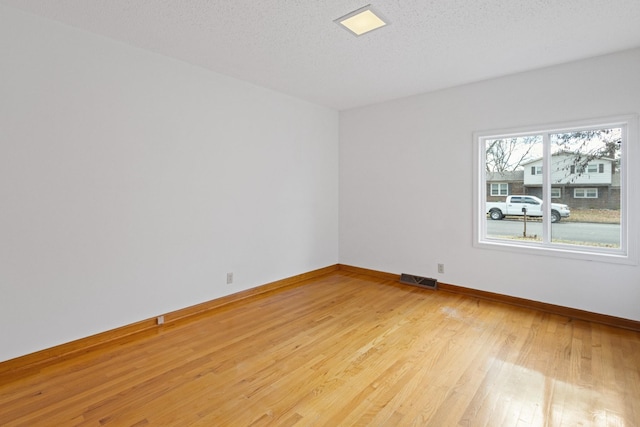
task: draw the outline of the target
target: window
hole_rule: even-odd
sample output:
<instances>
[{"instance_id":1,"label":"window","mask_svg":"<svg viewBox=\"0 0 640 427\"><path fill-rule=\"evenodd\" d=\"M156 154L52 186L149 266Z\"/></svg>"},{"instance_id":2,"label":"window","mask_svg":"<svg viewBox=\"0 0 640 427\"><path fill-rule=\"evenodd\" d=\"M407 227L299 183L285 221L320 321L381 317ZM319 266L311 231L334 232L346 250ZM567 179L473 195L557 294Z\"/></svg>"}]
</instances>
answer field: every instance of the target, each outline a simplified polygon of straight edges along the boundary
<instances>
[{"instance_id":1,"label":"window","mask_svg":"<svg viewBox=\"0 0 640 427\"><path fill-rule=\"evenodd\" d=\"M594 121L587 121L494 132L474 133L475 178L474 193L474 246L481 248L612 262L638 264L638 241L628 238L638 233L637 221L627 221L628 213L640 209L639 191L629 188L628 183L640 179L639 171L626 167L633 164L627 157L640 152L638 144L638 117L634 115ZM499 183L487 183L485 178L499 172L522 177L522 182L513 182L520 194L508 196L506 202L494 202L487 200L487 196L506 195ZM554 200L562 198L562 187L573 187L574 203ZM600 194L595 184L607 186L607 194ZM606 220L597 216L603 207L608 213Z\"/></svg>"},{"instance_id":2,"label":"window","mask_svg":"<svg viewBox=\"0 0 640 427\"><path fill-rule=\"evenodd\" d=\"M575 188L574 191L574 198L598 198L598 189L596 188Z\"/></svg>"},{"instance_id":3,"label":"window","mask_svg":"<svg viewBox=\"0 0 640 427\"><path fill-rule=\"evenodd\" d=\"M492 183L490 192L491 196L504 196L508 195L508 184L506 183Z\"/></svg>"},{"instance_id":4,"label":"window","mask_svg":"<svg viewBox=\"0 0 640 427\"><path fill-rule=\"evenodd\" d=\"M604 166L603 162L598 164L591 164L586 166L582 165L571 165L570 168L570 173L572 174L588 172L589 173L604 173Z\"/></svg>"},{"instance_id":5,"label":"window","mask_svg":"<svg viewBox=\"0 0 640 427\"><path fill-rule=\"evenodd\" d=\"M530 197L524 197L523 199L523 203L535 205L539 205L540 203L536 200Z\"/></svg>"}]
</instances>

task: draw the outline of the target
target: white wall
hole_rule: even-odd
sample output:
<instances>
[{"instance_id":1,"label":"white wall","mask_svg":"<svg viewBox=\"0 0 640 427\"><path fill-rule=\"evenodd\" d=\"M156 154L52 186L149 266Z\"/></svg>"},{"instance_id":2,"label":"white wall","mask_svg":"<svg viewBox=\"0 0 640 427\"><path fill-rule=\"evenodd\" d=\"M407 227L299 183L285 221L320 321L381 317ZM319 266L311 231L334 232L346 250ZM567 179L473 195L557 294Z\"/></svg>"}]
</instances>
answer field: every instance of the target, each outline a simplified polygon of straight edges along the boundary
<instances>
[{"instance_id":1,"label":"white wall","mask_svg":"<svg viewBox=\"0 0 640 427\"><path fill-rule=\"evenodd\" d=\"M472 132L477 131L570 121L640 112L640 49L506 77L343 112L340 116L340 263L395 273L403 272L437 278L443 282L636 320L640 320L640 267L540 256L532 256L473 247L472 224L472 161ZM637 148L629 166L635 207L639 207L637 182L640 178L640 160ZM437 263L445 263L445 274L437 274ZM637 222L639 217L634 213L631 220Z\"/></svg>"},{"instance_id":2,"label":"white wall","mask_svg":"<svg viewBox=\"0 0 640 427\"><path fill-rule=\"evenodd\" d=\"M5 360L252 287L333 264L338 261L338 113L179 62L0 6L0 317L0 360ZM235 284L226 286L226 272L235 272Z\"/></svg>"}]
</instances>

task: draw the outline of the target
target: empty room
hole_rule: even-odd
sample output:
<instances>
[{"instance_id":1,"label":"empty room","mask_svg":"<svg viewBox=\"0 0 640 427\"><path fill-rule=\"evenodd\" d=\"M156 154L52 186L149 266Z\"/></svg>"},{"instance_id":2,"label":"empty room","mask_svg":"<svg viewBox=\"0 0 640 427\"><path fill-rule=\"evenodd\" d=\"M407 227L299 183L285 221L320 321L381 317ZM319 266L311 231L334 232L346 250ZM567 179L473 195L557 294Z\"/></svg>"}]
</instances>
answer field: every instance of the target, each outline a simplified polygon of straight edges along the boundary
<instances>
[{"instance_id":1,"label":"empty room","mask_svg":"<svg viewBox=\"0 0 640 427\"><path fill-rule=\"evenodd\" d=\"M0 426L640 426L640 2L635 0L489 1L264 1L0 0Z\"/></svg>"}]
</instances>

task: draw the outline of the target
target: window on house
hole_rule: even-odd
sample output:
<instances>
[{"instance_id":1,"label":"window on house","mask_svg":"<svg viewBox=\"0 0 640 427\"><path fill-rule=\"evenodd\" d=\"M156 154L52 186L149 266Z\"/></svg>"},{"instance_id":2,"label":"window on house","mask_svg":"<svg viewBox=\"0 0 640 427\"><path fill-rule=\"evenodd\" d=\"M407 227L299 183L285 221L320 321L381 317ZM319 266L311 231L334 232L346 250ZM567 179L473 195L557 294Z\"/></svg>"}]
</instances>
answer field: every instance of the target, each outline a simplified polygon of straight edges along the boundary
<instances>
[{"instance_id":1,"label":"window on house","mask_svg":"<svg viewBox=\"0 0 640 427\"><path fill-rule=\"evenodd\" d=\"M491 196L504 196L508 195L508 184L506 183L492 183L490 192Z\"/></svg>"},{"instance_id":2,"label":"window on house","mask_svg":"<svg viewBox=\"0 0 640 427\"><path fill-rule=\"evenodd\" d=\"M574 198L598 198L598 189L596 188L575 188L574 191Z\"/></svg>"},{"instance_id":3,"label":"window on house","mask_svg":"<svg viewBox=\"0 0 640 427\"><path fill-rule=\"evenodd\" d=\"M631 199L627 186L630 174L637 179L637 170L628 171L626 166L631 163L627 157L629 152L635 153L638 148L638 116L627 116L610 119L499 132L474 133L475 174L474 199L474 245L478 247L575 258L637 264L638 245L628 239L638 228L637 222L627 221L630 206L638 206L639 200ZM507 196L507 202L487 202L487 196L502 193L498 183L487 186L486 177L498 172L512 172L523 177L522 187L527 199L540 200L537 206L526 210L527 222L521 205L517 206L516 198L523 200L524 196ZM574 186L575 206L559 202L563 186ZM594 185L594 180L608 188L607 194L600 194ZM612 168L604 168L605 162L612 162Z\"/></svg>"}]
</instances>

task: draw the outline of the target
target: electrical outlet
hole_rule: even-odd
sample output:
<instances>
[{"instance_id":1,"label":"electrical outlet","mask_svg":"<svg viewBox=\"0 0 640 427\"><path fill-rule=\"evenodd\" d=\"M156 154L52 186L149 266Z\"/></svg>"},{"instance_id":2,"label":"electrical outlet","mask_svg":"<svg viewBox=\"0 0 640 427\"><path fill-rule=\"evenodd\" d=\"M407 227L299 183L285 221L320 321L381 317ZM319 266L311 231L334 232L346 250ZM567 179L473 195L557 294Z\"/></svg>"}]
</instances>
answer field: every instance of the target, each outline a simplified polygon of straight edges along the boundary
<instances>
[{"instance_id":1,"label":"electrical outlet","mask_svg":"<svg viewBox=\"0 0 640 427\"><path fill-rule=\"evenodd\" d=\"M228 284L232 284L233 282L233 273L231 272L229 273L227 273L226 282Z\"/></svg>"},{"instance_id":2,"label":"electrical outlet","mask_svg":"<svg viewBox=\"0 0 640 427\"><path fill-rule=\"evenodd\" d=\"M439 263L437 266L438 273L440 274L444 274L444 264Z\"/></svg>"},{"instance_id":3,"label":"electrical outlet","mask_svg":"<svg viewBox=\"0 0 640 427\"><path fill-rule=\"evenodd\" d=\"M161 325L164 324L164 316L162 315L156 318L157 325Z\"/></svg>"}]
</instances>

